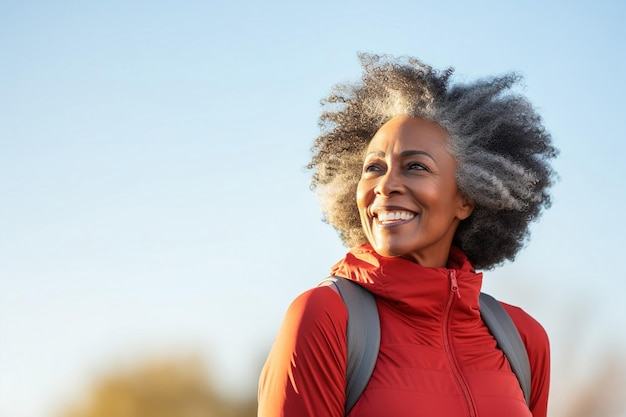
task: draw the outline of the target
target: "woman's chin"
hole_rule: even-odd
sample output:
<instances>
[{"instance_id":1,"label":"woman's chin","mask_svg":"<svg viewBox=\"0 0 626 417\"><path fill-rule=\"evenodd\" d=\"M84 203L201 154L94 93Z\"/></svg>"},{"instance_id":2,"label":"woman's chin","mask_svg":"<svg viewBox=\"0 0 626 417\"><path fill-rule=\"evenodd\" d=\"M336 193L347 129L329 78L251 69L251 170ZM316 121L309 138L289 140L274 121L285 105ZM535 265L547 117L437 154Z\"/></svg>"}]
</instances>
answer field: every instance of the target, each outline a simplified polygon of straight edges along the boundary
<instances>
[{"instance_id":1,"label":"woman's chin","mask_svg":"<svg viewBox=\"0 0 626 417\"><path fill-rule=\"evenodd\" d=\"M384 257L400 257L404 255L404 252L399 248L392 246L394 245L383 244L379 244L373 243L372 246L375 251L380 255Z\"/></svg>"}]
</instances>

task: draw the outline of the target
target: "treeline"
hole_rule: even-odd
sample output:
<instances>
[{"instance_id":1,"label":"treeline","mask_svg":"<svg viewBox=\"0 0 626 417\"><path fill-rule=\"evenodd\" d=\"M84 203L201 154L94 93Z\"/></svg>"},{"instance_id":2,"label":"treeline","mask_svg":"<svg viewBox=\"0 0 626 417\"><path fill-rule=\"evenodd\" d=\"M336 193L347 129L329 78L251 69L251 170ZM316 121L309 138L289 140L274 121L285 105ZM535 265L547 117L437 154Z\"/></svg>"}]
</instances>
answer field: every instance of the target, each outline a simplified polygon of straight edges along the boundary
<instances>
[{"instance_id":1,"label":"treeline","mask_svg":"<svg viewBox=\"0 0 626 417\"><path fill-rule=\"evenodd\" d=\"M178 359L168 358L148 361L124 368L116 368L96 379L84 398L76 399L59 413L57 417L256 417L256 398L252 391L243 397L235 398L221 391L200 359ZM622 354L613 352L598 362L594 372L586 378L577 381L567 380L567 376L562 376L553 379L551 387L556 388L551 400L551 417L626 417L626 362Z\"/></svg>"}]
</instances>

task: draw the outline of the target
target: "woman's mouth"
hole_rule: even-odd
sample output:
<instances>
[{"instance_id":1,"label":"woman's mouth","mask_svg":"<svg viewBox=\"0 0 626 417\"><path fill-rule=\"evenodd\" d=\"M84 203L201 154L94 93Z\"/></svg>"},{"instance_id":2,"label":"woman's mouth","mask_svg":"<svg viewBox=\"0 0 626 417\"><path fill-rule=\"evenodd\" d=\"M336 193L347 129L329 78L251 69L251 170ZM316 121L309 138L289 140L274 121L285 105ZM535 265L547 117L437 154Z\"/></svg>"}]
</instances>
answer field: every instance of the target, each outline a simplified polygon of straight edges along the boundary
<instances>
[{"instance_id":1,"label":"woman's mouth","mask_svg":"<svg viewBox=\"0 0 626 417\"><path fill-rule=\"evenodd\" d=\"M400 210L395 210L391 211L379 211L375 212L373 217L382 225L389 225L402 223L413 219L416 215L416 213L408 211Z\"/></svg>"}]
</instances>

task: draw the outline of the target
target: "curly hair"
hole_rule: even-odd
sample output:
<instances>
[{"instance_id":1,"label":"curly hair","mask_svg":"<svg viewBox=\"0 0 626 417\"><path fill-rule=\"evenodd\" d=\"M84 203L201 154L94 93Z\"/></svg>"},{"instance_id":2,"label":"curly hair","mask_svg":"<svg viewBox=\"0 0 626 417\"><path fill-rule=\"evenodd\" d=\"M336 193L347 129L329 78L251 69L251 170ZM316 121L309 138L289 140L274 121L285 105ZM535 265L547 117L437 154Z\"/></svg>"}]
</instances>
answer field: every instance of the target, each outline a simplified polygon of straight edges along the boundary
<instances>
[{"instance_id":1,"label":"curly hair","mask_svg":"<svg viewBox=\"0 0 626 417\"><path fill-rule=\"evenodd\" d=\"M358 54L364 71L361 82L336 85L322 102L323 111L319 121L321 131L312 148L312 159L308 166L313 172L311 187L320 199L325 220L337 230L345 245L349 247L367 242L362 228L355 197L365 151L370 141L379 128L393 117L403 115L431 120L443 127L448 133L448 150L457 162L456 180L459 190L476 203L471 216L460 223L452 242L463 250L476 269L489 269L507 260L512 260L528 239L530 222L537 219L551 203L549 192L556 176L549 162L559 154L536 111L526 98L510 90L522 79L514 73L482 79L471 83L451 84L452 68L438 71L414 58Z\"/></svg>"}]
</instances>

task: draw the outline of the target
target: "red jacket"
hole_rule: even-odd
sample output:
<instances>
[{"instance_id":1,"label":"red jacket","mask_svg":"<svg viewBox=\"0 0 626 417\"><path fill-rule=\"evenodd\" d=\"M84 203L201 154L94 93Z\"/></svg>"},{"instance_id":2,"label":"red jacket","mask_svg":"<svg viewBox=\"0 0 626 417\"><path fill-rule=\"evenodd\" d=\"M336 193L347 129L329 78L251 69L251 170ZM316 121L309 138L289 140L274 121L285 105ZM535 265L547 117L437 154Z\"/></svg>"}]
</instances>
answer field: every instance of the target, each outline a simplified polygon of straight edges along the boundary
<instances>
[{"instance_id":1,"label":"red jacket","mask_svg":"<svg viewBox=\"0 0 626 417\"><path fill-rule=\"evenodd\" d=\"M332 268L332 274L346 277L361 284L376 295L381 325L381 343L378 359L369 384L351 412L349 417L412 416L445 417L469 416L486 417L546 417L549 382L549 348L547 335L539 323L519 308L503 304L518 328L528 352L532 375L530 411L526 405L518 382L502 352L496 346L495 340L480 317L478 303L483 274L476 273L461 250L452 248L447 268L426 268L405 259L381 257L367 244L350 251L345 258ZM346 333L347 311L339 295L329 287L318 287L301 294L290 306L260 378L258 417L339 417L344 415L346 372Z\"/></svg>"}]
</instances>

